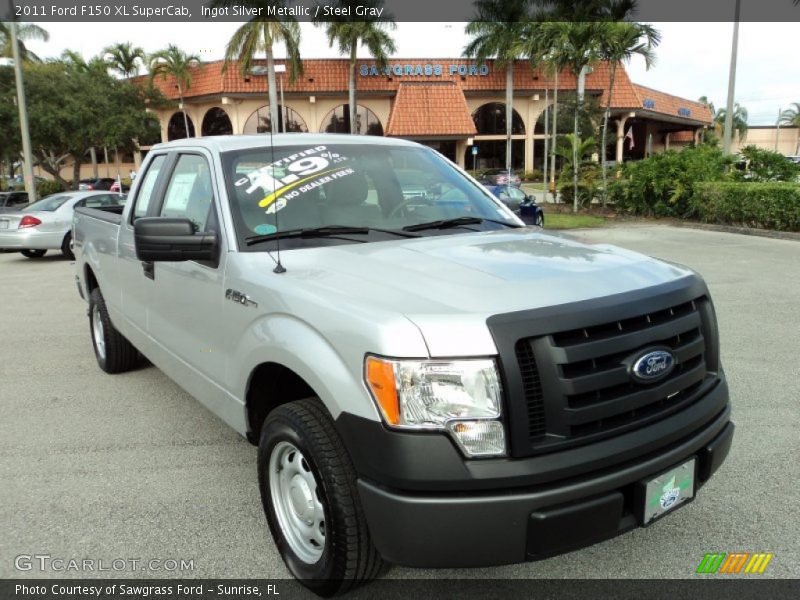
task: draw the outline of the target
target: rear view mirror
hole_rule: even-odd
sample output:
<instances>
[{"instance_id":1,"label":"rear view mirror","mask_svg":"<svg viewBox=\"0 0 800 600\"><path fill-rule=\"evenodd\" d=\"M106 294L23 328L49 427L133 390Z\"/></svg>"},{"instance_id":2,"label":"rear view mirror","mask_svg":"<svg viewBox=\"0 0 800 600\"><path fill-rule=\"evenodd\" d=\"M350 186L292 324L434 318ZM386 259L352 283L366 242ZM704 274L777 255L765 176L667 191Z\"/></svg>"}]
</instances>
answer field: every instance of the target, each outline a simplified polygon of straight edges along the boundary
<instances>
[{"instance_id":1,"label":"rear view mirror","mask_svg":"<svg viewBox=\"0 0 800 600\"><path fill-rule=\"evenodd\" d=\"M134 223L134 236L137 259L144 261L216 261L217 243L216 234L207 232L196 233L194 225L191 220L183 218L153 217L138 218Z\"/></svg>"}]
</instances>

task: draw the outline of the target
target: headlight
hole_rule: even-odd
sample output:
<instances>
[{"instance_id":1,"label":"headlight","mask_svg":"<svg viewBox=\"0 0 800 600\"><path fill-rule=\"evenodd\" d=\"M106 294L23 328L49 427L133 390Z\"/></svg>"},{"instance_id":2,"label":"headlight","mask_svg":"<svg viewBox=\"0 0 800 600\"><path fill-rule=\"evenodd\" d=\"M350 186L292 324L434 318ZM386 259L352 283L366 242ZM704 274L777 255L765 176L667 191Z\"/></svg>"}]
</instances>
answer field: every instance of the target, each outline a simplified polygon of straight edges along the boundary
<instances>
[{"instance_id":1,"label":"headlight","mask_svg":"<svg viewBox=\"0 0 800 600\"><path fill-rule=\"evenodd\" d=\"M495 456L505 454L505 435L502 423L498 420L501 416L501 393L498 372L493 359L473 359L449 361L435 360L392 360L370 356L366 358L365 372L366 382L387 424L392 427L422 430L443 430L449 432L467 456Z\"/></svg>"}]
</instances>

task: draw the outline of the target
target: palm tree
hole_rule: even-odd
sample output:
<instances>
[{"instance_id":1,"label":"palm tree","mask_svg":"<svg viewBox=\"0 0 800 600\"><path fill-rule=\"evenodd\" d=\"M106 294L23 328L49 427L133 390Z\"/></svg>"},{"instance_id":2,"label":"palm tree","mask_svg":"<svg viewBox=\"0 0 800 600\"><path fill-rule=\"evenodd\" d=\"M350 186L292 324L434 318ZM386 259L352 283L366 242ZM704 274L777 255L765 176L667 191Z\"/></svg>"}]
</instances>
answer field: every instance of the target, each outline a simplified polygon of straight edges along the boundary
<instances>
[{"instance_id":1,"label":"palm tree","mask_svg":"<svg viewBox=\"0 0 800 600\"><path fill-rule=\"evenodd\" d=\"M291 16L268 16L268 7L285 8L287 3L283 0L214 0L212 7L244 6L251 9L260 9L258 16L245 23L236 30L226 46L225 61L223 67L223 73L233 61L238 61L240 72L243 76L247 76L251 69L256 55L262 52L266 55L270 122L270 129L274 132L273 125L279 123L278 103L273 46L277 43L283 43L286 48L290 81L293 83L302 71L299 49L301 34L298 22Z\"/></svg>"},{"instance_id":2,"label":"palm tree","mask_svg":"<svg viewBox=\"0 0 800 600\"><path fill-rule=\"evenodd\" d=\"M20 57L24 61L41 62L40 58L26 47L24 43L25 40L36 40L45 42L49 40L49 33L44 29L37 25L29 23L17 23L17 43ZM0 21L0 57L9 58L13 57L13 49L11 43L11 38L10 23Z\"/></svg>"},{"instance_id":3,"label":"palm tree","mask_svg":"<svg viewBox=\"0 0 800 600\"><path fill-rule=\"evenodd\" d=\"M129 78L138 75L139 69L140 61L144 61L145 53L141 47L135 46L128 42L114 44L105 48L102 53L112 69L116 71L124 78Z\"/></svg>"},{"instance_id":4,"label":"palm tree","mask_svg":"<svg viewBox=\"0 0 800 600\"><path fill-rule=\"evenodd\" d=\"M652 67L655 62L655 55L652 49L660 43L661 35L652 25L627 22L609 22L602 23L599 54L600 59L608 62L610 66L609 86L607 91L602 130L601 151L602 178L603 184L602 205L606 206L607 172L606 156L608 124L617 68L621 62L626 62L637 55L644 57L646 69Z\"/></svg>"},{"instance_id":5,"label":"palm tree","mask_svg":"<svg viewBox=\"0 0 800 600\"><path fill-rule=\"evenodd\" d=\"M192 80L191 73L192 69L200 64L200 59L195 55L190 55L184 52L174 45L170 44L166 49L151 54L149 58L150 66L150 81L159 76L165 80L170 76L174 79L179 95L187 138L189 135L189 125L184 103L183 93L190 88Z\"/></svg>"},{"instance_id":6,"label":"palm tree","mask_svg":"<svg viewBox=\"0 0 800 600\"><path fill-rule=\"evenodd\" d=\"M465 33L472 37L463 51L463 55L482 63L489 57L494 57L496 67L505 68L506 82L506 169L510 174L512 166L513 87L513 63L525 52L524 39L529 32L530 14L530 0L475 0L476 14L474 18L465 28Z\"/></svg>"},{"instance_id":7,"label":"palm tree","mask_svg":"<svg viewBox=\"0 0 800 600\"><path fill-rule=\"evenodd\" d=\"M800 128L800 103L796 102L791 105L792 107L782 111L779 118L778 124L787 126ZM795 150L796 154L800 154L800 138L798 138L798 142Z\"/></svg>"},{"instance_id":8,"label":"palm tree","mask_svg":"<svg viewBox=\"0 0 800 600\"><path fill-rule=\"evenodd\" d=\"M732 128L736 133L739 141L745 140L748 132L748 112L746 108L735 102L732 117ZM727 110L724 108L720 108L715 113L714 118L715 130L721 135L723 131Z\"/></svg>"},{"instance_id":9,"label":"palm tree","mask_svg":"<svg viewBox=\"0 0 800 600\"><path fill-rule=\"evenodd\" d=\"M356 68L358 47L363 44L379 67L383 68L389 55L396 51L394 40L387 30L397 28L392 15L384 11L379 19L356 16L354 7L359 5L379 9L383 7L383 0L339 0L334 4L339 8L349 8L349 17L337 17L329 22L315 21L316 26L325 26L329 45L337 45L340 54L349 55L349 106L350 134L358 134L356 86Z\"/></svg>"},{"instance_id":10,"label":"palm tree","mask_svg":"<svg viewBox=\"0 0 800 600\"><path fill-rule=\"evenodd\" d=\"M549 20L549 15L540 13L529 23L522 39L522 54L528 58L532 65L544 64L544 71L554 78L553 112L550 154L551 159L550 168L550 182L553 187L554 202L557 198L555 185L556 155L556 143L558 132L558 105L559 75L569 64L570 59L565 41L565 32L570 23L566 21L555 21Z\"/></svg>"}]
</instances>

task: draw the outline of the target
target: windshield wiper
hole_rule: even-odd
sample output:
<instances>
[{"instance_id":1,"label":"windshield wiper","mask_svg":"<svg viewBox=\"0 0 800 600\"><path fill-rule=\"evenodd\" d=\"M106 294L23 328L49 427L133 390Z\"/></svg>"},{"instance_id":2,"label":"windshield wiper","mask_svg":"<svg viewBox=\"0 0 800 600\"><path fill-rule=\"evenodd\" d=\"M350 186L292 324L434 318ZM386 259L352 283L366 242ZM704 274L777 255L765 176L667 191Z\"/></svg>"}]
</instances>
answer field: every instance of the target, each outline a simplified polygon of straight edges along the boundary
<instances>
[{"instance_id":1,"label":"windshield wiper","mask_svg":"<svg viewBox=\"0 0 800 600\"><path fill-rule=\"evenodd\" d=\"M248 246L272 240L290 238L305 238L334 237L342 235L367 234L374 231L391 234L403 237L419 237L409 232L405 231L370 227L348 226L329 225L320 227L296 229L274 232L269 234L252 236L245 238L245 242Z\"/></svg>"},{"instance_id":2,"label":"windshield wiper","mask_svg":"<svg viewBox=\"0 0 800 600\"><path fill-rule=\"evenodd\" d=\"M469 216L463 216L449 219L438 220L411 225L403 227L403 231L412 232L420 231L430 229L441 229L456 228L465 225L476 224L480 224L484 222L489 222L498 224L513 228L518 228L522 226L504 221L486 218Z\"/></svg>"}]
</instances>

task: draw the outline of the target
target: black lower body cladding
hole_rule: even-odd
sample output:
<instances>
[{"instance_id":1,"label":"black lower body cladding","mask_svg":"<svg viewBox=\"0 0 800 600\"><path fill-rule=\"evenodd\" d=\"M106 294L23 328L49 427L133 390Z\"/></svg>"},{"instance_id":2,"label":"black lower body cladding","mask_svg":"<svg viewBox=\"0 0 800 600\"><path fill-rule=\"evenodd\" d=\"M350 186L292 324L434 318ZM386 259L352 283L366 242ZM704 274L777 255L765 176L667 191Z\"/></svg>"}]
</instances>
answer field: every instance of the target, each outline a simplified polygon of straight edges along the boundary
<instances>
[{"instance_id":1,"label":"black lower body cladding","mask_svg":"<svg viewBox=\"0 0 800 600\"><path fill-rule=\"evenodd\" d=\"M725 460L733 435L726 382L723 377L711 391L690 408L644 428L585 446L522 459L464 460L447 436L436 434L409 434L390 431L378 423L344 413L335 421L359 475L358 487L373 542L386 561L417 567L460 567L500 565L538 559L589 545L641 525L634 500L636 485L694 457L696 461L695 491L701 487Z\"/></svg>"}]
</instances>

